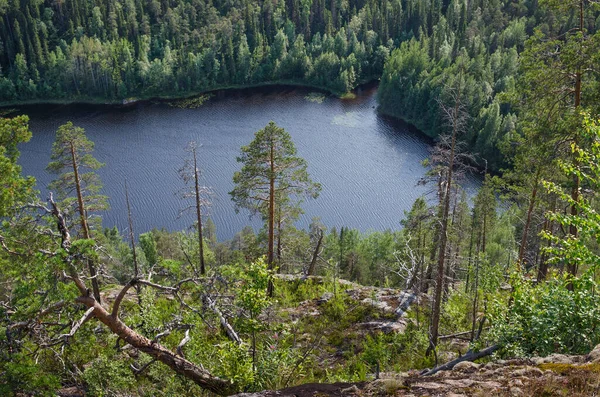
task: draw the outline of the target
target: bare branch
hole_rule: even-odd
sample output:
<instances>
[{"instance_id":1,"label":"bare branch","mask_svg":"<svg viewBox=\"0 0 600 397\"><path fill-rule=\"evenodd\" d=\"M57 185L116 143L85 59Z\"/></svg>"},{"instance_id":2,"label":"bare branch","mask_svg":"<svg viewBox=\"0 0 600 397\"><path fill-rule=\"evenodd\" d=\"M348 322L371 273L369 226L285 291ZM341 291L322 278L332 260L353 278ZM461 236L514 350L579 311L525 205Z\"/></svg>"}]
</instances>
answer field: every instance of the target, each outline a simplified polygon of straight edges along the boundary
<instances>
[{"instance_id":1,"label":"bare branch","mask_svg":"<svg viewBox=\"0 0 600 397\"><path fill-rule=\"evenodd\" d=\"M227 335L232 341L238 344L242 343L241 339L230 324L228 322L220 310L216 305L214 301L208 296L206 296L205 299L208 304L209 308L218 316L222 327L224 328Z\"/></svg>"},{"instance_id":2,"label":"bare branch","mask_svg":"<svg viewBox=\"0 0 600 397\"><path fill-rule=\"evenodd\" d=\"M183 348L191 339L192 338L188 335L190 330L188 328L185 332L185 336L184 337L181 341L177 347L177 352L180 356L185 358L185 356L183 352Z\"/></svg>"},{"instance_id":3,"label":"bare branch","mask_svg":"<svg viewBox=\"0 0 600 397\"><path fill-rule=\"evenodd\" d=\"M63 343L68 343L69 341L81 327L84 324L91 318L93 317L94 308L92 307L87 310L84 314L78 321L74 323L69 333L60 335L51 342L43 347L48 347L56 344Z\"/></svg>"},{"instance_id":4,"label":"bare branch","mask_svg":"<svg viewBox=\"0 0 600 397\"><path fill-rule=\"evenodd\" d=\"M139 368L135 367L134 364L130 364L130 367L134 373L135 376L139 376L141 374L151 365L157 361L156 357L155 359L154 357L153 359Z\"/></svg>"}]
</instances>

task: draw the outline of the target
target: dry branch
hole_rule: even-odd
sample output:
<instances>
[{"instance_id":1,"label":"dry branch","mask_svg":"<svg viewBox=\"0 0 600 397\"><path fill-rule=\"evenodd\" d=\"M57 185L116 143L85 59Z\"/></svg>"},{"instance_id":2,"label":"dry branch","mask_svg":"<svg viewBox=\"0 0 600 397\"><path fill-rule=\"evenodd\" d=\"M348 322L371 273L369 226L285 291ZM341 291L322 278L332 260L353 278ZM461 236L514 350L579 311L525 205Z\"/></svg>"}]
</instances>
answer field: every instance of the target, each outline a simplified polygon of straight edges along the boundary
<instances>
[{"instance_id":1,"label":"dry branch","mask_svg":"<svg viewBox=\"0 0 600 397\"><path fill-rule=\"evenodd\" d=\"M209 307L218 317L221 325L224 329L227 335L234 343L241 344L242 340L241 339L233 328L228 322L213 300L208 296L206 296L205 299Z\"/></svg>"},{"instance_id":2,"label":"dry branch","mask_svg":"<svg viewBox=\"0 0 600 397\"><path fill-rule=\"evenodd\" d=\"M461 362L468 361L473 361L490 355L500 348L500 345L497 344L484 349L477 352L470 350L464 355L457 358L447 363L432 369L422 374L424 376L430 376L435 374L440 371L445 370L450 370L457 364Z\"/></svg>"}]
</instances>

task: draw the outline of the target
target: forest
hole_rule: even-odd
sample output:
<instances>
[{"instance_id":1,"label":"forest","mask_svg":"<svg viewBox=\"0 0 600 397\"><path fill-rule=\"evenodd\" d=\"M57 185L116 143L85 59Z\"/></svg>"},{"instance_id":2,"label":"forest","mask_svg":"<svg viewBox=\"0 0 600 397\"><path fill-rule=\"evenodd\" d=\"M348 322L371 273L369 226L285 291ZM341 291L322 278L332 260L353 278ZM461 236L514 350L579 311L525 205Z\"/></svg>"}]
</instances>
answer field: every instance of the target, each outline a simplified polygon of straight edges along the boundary
<instances>
[{"instance_id":1,"label":"forest","mask_svg":"<svg viewBox=\"0 0 600 397\"><path fill-rule=\"evenodd\" d=\"M404 119L435 138L442 132L443 117L435 101L444 95L444 84L462 68L469 83L466 106L474 122L464 139L470 150L479 154L478 165L483 168L483 157L491 169L498 171L508 165L498 147L505 144L517 124L518 100L511 95L518 85L520 57L527 41L537 29L544 37L561 37L577 20L573 6L558 12L539 5L553 1L450 0L386 0L241 1L83 1L77 0L24 2L4 0L0 3L0 104L48 101L74 101L119 102L142 98L186 96L218 89L282 83L313 86L341 95L368 81L381 80L379 97L382 112ZM597 12L591 9L583 22L585 31L594 34L599 23ZM592 55L588 64L596 64Z\"/></svg>"},{"instance_id":2,"label":"forest","mask_svg":"<svg viewBox=\"0 0 600 397\"><path fill-rule=\"evenodd\" d=\"M83 129L69 122L57 129L48 170L56 176L49 197L40 197L33 177L22 175L18 149L31 138L27 115L0 119L0 395L54 395L71 387L90 395L229 395L315 382L358 382L380 377L380 373L422 370L425 377L457 362L483 358L545 357L556 353L585 355L600 343L599 279L600 95L600 4L591 0L502 1L498 0L221 2L183 1L0 1L0 95L5 104L51 100L121 100L134 97L185 96L221 88L285 82L315 86L343 95L362 82L379 79L380 112L407 120L437 140L425 165L435 199L419 198L396 230L366 233L346 228L332 229L315 218L306 231L295 226L305 200L317 199L322 185L312 180L287 131L271 121L240 149L230 197L239 211L262 219L263 229L244 228L229 241L217 241L214 223L206 216L207 190L198 182L202 164L195 141L189 143L179 174L195 223L189 231L132 230L135 207L126 188L129 229L104 228L97 214L108 207L97 172L101 166ZM588 383L597 381L597 371L580 382L542 395L589 395ZM471 201L460 185L467 172L483 172L483 184ZM399 393L406 387L399 383L385 393Z\"/></svg>"}]
</instances>

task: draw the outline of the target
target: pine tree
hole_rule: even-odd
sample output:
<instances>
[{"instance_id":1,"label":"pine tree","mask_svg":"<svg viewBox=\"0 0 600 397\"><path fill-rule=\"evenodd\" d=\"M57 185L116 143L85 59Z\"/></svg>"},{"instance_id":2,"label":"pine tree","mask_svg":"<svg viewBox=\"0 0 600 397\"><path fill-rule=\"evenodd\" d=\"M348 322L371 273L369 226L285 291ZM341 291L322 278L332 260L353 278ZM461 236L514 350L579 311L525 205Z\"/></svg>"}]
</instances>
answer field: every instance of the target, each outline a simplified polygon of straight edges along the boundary
<instances>
[{"instance_id":1,"label":"pine tree","mask_svg":"<svg viewBox=\"0 0 600 397\"><path fill-rule=\"evenodd\" d=\"M92 236L88 220L88 212L106 210L108 205L106 196L99 195L98 193L102 186L98 176L94 171L104 165L92 156L94 143L86 138L84 128L74 126L72 122L68 122L58 128L52 148L51 161L47 168L51 172L59 175L48 187L52 190L56 190L65 201L66 206L74 205L75 209L79 214L80 232L83 239L90 239ZM95 267L93 261L89 259L88 264L95 299L100 302L99 284ZM67 197L74 192L75 198ZM84 168L91 171L83 172Z\"/></svg>"},{"instance_id":2,"label":"pine tree","mask_svg":"<svg viewBox=\"0 0 600 397\"><path fill-rule=\"evenodd\" d=\"M268 239L267 262L270 270L274 270L274 247L276 226L275 222L278 217L278 211L293 203L298 206L301 196L308 196L316 198L321 188L320 184L313 182L308 175L306 161L296 155L296 149L288 132L277 126L274 122L270 122L265 128L256 132L254 140L247 146L241 147L241 154L236 160L242 164L242 169L234 174L233 180L236 186L230 193L237 209L246 208L253 214L259 213L266 223ZM269 283L269 293L272 294L272 283Z\"/></svg>"}]
</instances>

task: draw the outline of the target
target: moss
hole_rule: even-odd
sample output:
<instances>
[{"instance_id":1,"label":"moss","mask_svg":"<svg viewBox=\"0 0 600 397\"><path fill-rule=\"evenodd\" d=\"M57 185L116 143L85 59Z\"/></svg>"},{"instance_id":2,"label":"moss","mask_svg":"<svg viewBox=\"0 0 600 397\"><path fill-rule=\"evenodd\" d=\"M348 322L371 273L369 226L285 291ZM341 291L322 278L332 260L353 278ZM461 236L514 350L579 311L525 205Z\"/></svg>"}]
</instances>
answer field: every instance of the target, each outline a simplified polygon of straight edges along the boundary
<instances>
[{"instance_id":1,"label":"moss","mask_svg":"<svg viewBox=\"0 0 600 397\"><path fill-rule=\"evenodd\" d=\"M356 98L356 94L355 94L352 92L346 92L340 96L340 99L347 100L351 100Z\"/></svg>"},{"instance_id":2,"label":"moss","mask_svg":"<svg viewBox=\"0 0 600 397\"><path fill-rule=\"evenodd\" d=\"M565 363L545 363L537 365L542 371L548 370L563 375L567 375L575 371L579 371L596 373L600 374L600 363L592 363L580 365L577 365Z\"/></svg>"}]
</instances>

